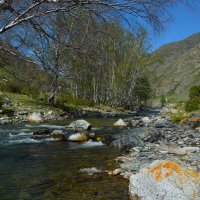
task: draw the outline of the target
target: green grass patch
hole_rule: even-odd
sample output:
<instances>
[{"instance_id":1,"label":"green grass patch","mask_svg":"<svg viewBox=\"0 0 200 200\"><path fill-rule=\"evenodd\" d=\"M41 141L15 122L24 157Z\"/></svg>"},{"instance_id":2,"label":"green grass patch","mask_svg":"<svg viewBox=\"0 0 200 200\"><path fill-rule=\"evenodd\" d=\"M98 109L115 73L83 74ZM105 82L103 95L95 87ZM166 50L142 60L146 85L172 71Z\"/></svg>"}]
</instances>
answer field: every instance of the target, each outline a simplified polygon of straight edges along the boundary
<instances>
[{"instance_id":1,"label":"green grass patch","mask_svg":"<svg viewBox=\"0 0 200 200\"><path fill-rule=\"evenodd\" d=\"M183 112L177 112L179 113L171 114L170 113L170 117L172 121L173 122L177 124L179 123L183 120L187 118L188 118L188 114Z\"/></svg>"}]
</instances>

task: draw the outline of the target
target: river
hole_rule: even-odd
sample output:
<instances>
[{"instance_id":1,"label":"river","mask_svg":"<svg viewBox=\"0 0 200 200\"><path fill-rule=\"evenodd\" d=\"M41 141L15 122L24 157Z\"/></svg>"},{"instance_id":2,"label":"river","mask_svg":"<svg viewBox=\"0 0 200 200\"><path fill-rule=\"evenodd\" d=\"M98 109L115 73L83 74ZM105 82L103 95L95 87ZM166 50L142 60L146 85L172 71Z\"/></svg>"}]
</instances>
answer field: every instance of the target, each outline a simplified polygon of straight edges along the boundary
<instances>
[{"instance_id":1,"label":"river","mask_svg":"<svg viewBox=\"0 0 200 200\"><path fill-rule=\"evenodd\" d=\"M119 177L109 176L106 174L97 174L90 176L86 174L80 173L80 169L95 167L105 170L113 169L117 167L117 165L113 159L121 153L117 150L107 146L100 142L88 142L84 144L77 144L49 139L37 140L32 138L32 132L38 129L45 128L49 128L53 130L58 129L63 129L65 125L69 124L70 120L65 120L67 121L53 122L46 124L36 125L24 124L1 126L0 135L0 200L55 200L128 200L128 182ZM98 135L104 137L115 133L112 127L113 122L117 119L106 118L108 119L87 119L94 127L92 131Z\"/></svg>"}]
</instances>

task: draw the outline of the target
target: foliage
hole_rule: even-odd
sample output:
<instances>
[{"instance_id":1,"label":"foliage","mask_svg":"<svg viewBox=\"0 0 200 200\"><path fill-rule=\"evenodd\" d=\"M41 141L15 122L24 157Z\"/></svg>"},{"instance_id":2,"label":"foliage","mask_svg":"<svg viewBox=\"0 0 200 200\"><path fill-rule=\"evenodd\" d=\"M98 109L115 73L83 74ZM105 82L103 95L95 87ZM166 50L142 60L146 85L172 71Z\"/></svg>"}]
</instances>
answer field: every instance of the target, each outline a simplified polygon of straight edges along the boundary
<instances>
[{"instance_id":1,"label":"foliage","mask_svg":"<svg viewBox=\"0 0 200 200\"><path fill-rule=\"evenodd\" d=\"M192 98L196 98L200 97L200 84L199 86L195 86L191 87L189 92L189 96L192 100Z\"/></svg>"},{"instance_id":2,"label":"foliage","mask_svg":"<svg viewBox=\"0 0 200 200\"><path fill-rule=\"evenodd\" d=\"M193 86L190 88L189 95L190 99L186 102L185 106L185 110L188 112L190 112L200 109L200 86Z\"/></svg>"},{"instance_id":3,"label":"foliage","mask_svg":"<svg viewBox=\"0 0 200 200\"><path fill-rule=\"evenodd\" d=\"M16 93L20 93L21 91L21 87L18 83L13 80L13 81L4 82L0 84L1 91L6 92Z\"/></svg>"},{"instance_id":4,"label":"foliage","mask_svg":"<svg viewBox=\"0 0 200 200\"><path fill-rule=\"evenodd\" d=\"M185 105L185 110L188 112L190 112L200 109L200 98L199 98L195 97L197 98L192 98L187 101Z\"/></svg>"},{"instance_id":5,"label":"foliage","mask_svg":"<svg viewBox=\"0 0 200 200\"><path fill-rule=\"evenodd\" d=\"M40 94L40 90L38 88L34 87L26 87L22 88L22 89L20 93L23 94L27 95L33 98L34 99L38 99Z\"/></svg>"},{"instance_id":6,"label":"foliage","mask_svg":"<svg viewBox=\"0 0 200 200\"><path fill-rule=\"evenodd\" d=\"M161 105L164 106L166 102L166 99L164 95L161 95L160 100Z\"/></svg>"},{"instance_id":7,"label":"foliage","mask_svg":"<svg viewBox=\"0 0 200 200\"><path fill-rule=\"evenodd\" d=\"M3 94L0 94L0 109L2 109L2 107L5 102L5 100Z\"/></svg>"},{"instance_id":8,"label":"foliage","mask_svg":"<svg viewBox=\"0 0 200 200\"><path fill-rule=\"evenodd\" d=\"M178 113L173 114L170 116L172 121L173 121L173 122L178 124L179 123L183 120L187 118L187 115L186 114L182 112L178 112Z\"/></svg>"},{"instance_id":9,"label":"foliage","mask_svg":"<svg viewBox=\"0 0 200 200\"><path fill-rule=\"evenodd\" d=\"M73 97L72 95L68 94L69 95L65 94L58 94L56 98L56 102L55 106L64 110L68 110L69 109L72 107L77 106L94 106L94 103L87 100L86 100L79 98Z\"/></svg>"}]
</instances>

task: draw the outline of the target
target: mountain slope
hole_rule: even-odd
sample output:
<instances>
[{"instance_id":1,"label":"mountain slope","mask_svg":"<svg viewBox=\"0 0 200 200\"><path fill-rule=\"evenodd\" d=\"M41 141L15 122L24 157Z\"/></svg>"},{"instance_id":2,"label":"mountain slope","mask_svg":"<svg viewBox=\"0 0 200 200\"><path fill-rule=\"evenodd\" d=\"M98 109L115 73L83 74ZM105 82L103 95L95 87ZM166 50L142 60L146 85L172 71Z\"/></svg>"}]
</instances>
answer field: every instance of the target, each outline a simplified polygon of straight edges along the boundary
<instances>
[{"instance_id":1,"label":"mountain slope","mask_svg":"<svg viewBox=\"0 0 200 200\"><path fill-rule=\"evenodd\" d=\"M151 70L153 75L151 79L152 87L155 96L160 96L162 93L168 96L173 95L181 96L183 98L187 98L189 88L194 85L200 85L200 32L189 37L184 40L168 44L161 47L157 50L154 54L159 61L151 67Z\"/></svg>"}]
</instances>

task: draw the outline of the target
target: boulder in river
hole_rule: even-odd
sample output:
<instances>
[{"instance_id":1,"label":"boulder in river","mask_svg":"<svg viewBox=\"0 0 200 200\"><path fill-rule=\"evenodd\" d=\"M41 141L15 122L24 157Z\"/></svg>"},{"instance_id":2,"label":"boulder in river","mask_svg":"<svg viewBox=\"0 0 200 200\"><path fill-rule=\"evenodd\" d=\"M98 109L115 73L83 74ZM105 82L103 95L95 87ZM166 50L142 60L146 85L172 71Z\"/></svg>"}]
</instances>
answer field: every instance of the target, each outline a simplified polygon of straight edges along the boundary
<instances>
[{"instance_id":1,"label":"boulder in river","mask_svg":"<svg viewBox=\"0 0 200 200\"><path fill-rule=\"evenodd\" d=\"M200 174L196 171L191 170L183 167L171 161L161 161L157 160L145 168L141 169L139 173L135 174L130 177L130 183L129 188L130 196L132 200L138 199L145 200L176 200L199 200L200 194Z\"/></svg>"},{"instance_id":2,"label":"boulder in river","mask_svg":"<svg viewBox=\"0 0 200 200\"><path fill-rule=\"evenodd\" d=\"M65 132L64 137L63 139L68 141L77 142L83 142L88 141L89 138L88 137L85 133L66 133Z\"/></svg>"},{"instance_id":3,"label":"boulder in river","mask_svg":"<svg viewBox=\"0 0 200 200\"><path fill-rule=\"evenodd\" d=\"M136 146L142 147L144 144L142 140L135 134L134 134L131 132L127 132L124 134L120 134L116 136L115 137L113 142L112 140L111 146L113 146L119 148L121 150L126 150Z\"/></svg>"},{"instance_id":4,"label":"boulder in river","mask_svg":"<svg viewBox=\"0 0 200 200\"><path fill-rule=\"evenodd\" d=\"M122 150L126 150L131 148L134 147L143 147L145 141L146 142L155 142L159 140L162 136L162 135L158 129L150 127L142 127L138 128L134 128L129 130L124 131L121 133L112 137L111 147L112 146L114 146Z\"/></svg>"},{"instance_id":5,"label":"boulder in river","mask_svg":"<svg viewBox=\"0 0 200 200\"><path fill-rule=\"evenodd\" d=\"M32 123L40 123L44 121L44 119L43 115L39 112L34 112L28 116L28 121Z\"/></svg>"},{"instance_id":6,"label":"boulder in river","mask_svg":"<svg viewBox=\"0 0 200 200\"><path fill-rule=\"evenodd\" d=\"M74 130L90 130L92 126L91 124L84 120L78 120L74 121L71 123L70 124L68 127Z\"/></svg>"},{"instance_id":7,"label":"boulder in river","mask_svg":"<svg viewBox=\"0 0 200 200\"><path fill-rule=\"evenodd\" d=\"M52 136L50 137L57 138L63 139L64 135L64 134L63 130L54 130L50 135Z\"/></svg>"},{"instance_id":8,"label":"boulder in river","mask_svg":"<svg viewBox=\"0 0 200 200\"><path fill-rule=\"evenodd\" d=\"M122 119L120 119L112 125L117 126L127 126L127 122L126 124Z\"/></svg>"}]
</instances>

